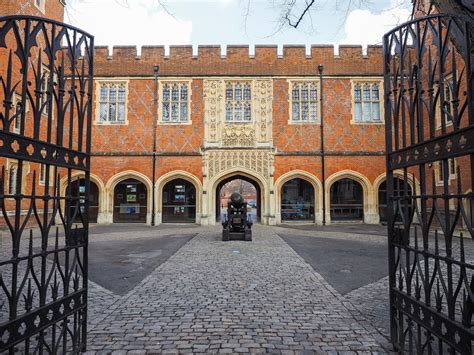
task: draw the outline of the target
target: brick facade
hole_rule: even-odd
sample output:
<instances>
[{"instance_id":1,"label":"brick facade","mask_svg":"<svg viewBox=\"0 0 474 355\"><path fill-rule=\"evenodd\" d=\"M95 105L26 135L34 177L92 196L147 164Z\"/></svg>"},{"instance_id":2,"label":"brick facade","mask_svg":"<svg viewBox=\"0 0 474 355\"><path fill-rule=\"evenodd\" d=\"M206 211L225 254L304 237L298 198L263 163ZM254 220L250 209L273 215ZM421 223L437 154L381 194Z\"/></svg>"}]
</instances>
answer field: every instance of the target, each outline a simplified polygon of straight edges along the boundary
<instances>
[{"instance_id":1,"label":"brick facade","mask_svg":"<svg viewBox=\"0 0 474 355\"><path fill-rule=\"evenodd\" d=\"M220 46L200 46L195 55L191 46L171 46L169 55L165 55L164 47L143 47L138 57L136 47L121 46L113 48L111 56L107 47L95 47L95 97L93 102L92 153L91 174L98 191L98 223L116 222L119 214L134 213L135 207L147 212L143 222L159 224L163 222L168 197L162 189L175 179L185 179L195 187L192 210L198 224L216 224L217 187L234 176L246 179L258 186L260 219L264 224L277 224L285 221L288 211L282 212L285 191L296 191L293 178L310 182L314 195L314 201L305 201L311 210L308 222L331 223L331 187L340 179L351 179L361 186L360 219L368 223L379 223L378 187L385 173L383 108L382 47L370 45L365 56L360 46L341 46L337 56L332 46L312 46L308 56L304 46L284 46L282 55L277 54L277 46L256 46L254 55L249 55L249 48L244 46L228 46L223 56ZM157 107L162 105L161 87L168 81L189 83L189 124L163 124L159 113L155 113L154 96L158 97ZM126 83L127 93L126 122L122 124L103 124L99 122L99 99L101 82L115 82ZM319 117L317 122L295 123L291 121L291 84L299 81L316 83L319 93L324 90L317 107ZM354 82L379 82L381 121L373 123L354 123ZM252 86L252 119L248 122L230 123L226 121L225 86L230 82L247 82ZM29 0L22 5L12 1L3 1L2 14L28 13L39 15ZM61 21L64 7L60 1L46 0L45 15ZM144 184L145 190L128 199L128 191L134 190L137 182ZM156 93L153 66L159 65L158 91ZM321 143L321 119L324 123L324 150ZM299 216L298 202L294 202L292 215ZM300 199L309 194L299 191L294 199ZM323 67L322 78L317 68L321 63ZM60 189L64 193L66 189L64 178ZM124 180L134 184L125 187ZM325 176L321 173L324 159ZM183 207L175 206L175 211L181 211ZM25 177L31 180L32 171ZM153 173L153 159L156 167Z\"/></svg>"}]
</instances>

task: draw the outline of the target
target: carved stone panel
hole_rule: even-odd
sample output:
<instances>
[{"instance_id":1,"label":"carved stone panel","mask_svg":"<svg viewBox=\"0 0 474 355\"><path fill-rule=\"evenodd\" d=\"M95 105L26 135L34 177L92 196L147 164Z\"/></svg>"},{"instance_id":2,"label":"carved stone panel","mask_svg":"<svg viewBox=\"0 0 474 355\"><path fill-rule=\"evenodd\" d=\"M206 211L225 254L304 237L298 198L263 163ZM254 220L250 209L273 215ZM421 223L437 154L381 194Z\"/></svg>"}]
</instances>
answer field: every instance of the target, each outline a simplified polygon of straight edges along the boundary
<instances>
[{"instance_id":1,"label":"carved stone panel","mask_svg":"<svg viewBox=\"0 0 474 355\"><path fill-rule=\"evenodd\" d=\"M272 80L268 79L256 79L250 80L252 83L252 121L247 123L241 122L225 122L225 95L226 79L205 79L204 84L205 127L205 146L212 147L243 147L272 146L272 110L273 88Z\"/></svg>"},{"instance_id":2,"label":"carved stone panel","mask_svg":"<svg viewBox=\"0 0 474 355\"><path fill-rule=\"evenodd\" d=\"M204 80L205 119L204 117L205 124L205 137L206 143L218 143L220 140L220 124L222 120L223 110L222 112L223 104L223 98L224 88L222 80Z\"/></svg>"},{"instance_id":3,"label":"carved stone panel","mask_svg":"<svg viewBox=\"0 0 474 355\"><path fill-rule=\"evenodd\" d=\"M273 152L265 150L243 150L240 149L236 150L219 150L206 152L204 161L206 162L208 178L211 178L217 175L221 172L230 169L240 168L252 171L260 175L268 180L273 174Z\"/></svg>"}]
</instances>

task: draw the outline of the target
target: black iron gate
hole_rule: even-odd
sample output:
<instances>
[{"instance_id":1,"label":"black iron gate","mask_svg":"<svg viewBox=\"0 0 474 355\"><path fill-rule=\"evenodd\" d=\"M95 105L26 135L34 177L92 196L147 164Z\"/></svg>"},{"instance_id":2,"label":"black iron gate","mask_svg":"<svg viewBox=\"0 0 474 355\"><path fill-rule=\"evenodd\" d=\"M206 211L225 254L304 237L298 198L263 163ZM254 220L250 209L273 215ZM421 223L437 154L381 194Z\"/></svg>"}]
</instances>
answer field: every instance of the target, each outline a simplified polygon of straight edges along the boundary
<instances>
[{"instance_id":1,"label":"black iron gate","mask_svg":"<svg viewBox=\"0 0 474 355\"><path fill-rule=\"evenodd\" d=\"M474 85L472 49L472 25L456 17L436 15L412 21L393 30L384 37L385 106L387 158L388 229L389 249L391 341L400 353L450 353L473 354L474 268L473 224L474 194ZM397 177L410 184L413 192L409 191L408 184L403 188L397 187Z\"/></svg>"},{"instance_id":2,"label":"black iron gate","mask_svg":"<svg viewBox=\"0 0 474 355\"><path fill-rule=\"evenodd\" d=\"M0 161L2 168L0 179L1 227L0 234L0 353L77 353L86 348L87 300L87 262L90 147L92 109L93 37L71 26L42 18L13 16L0 18ZM79 175L85 179L85 193L72 196L70 186L72 179Z\"/></svg>"}]
</instances>

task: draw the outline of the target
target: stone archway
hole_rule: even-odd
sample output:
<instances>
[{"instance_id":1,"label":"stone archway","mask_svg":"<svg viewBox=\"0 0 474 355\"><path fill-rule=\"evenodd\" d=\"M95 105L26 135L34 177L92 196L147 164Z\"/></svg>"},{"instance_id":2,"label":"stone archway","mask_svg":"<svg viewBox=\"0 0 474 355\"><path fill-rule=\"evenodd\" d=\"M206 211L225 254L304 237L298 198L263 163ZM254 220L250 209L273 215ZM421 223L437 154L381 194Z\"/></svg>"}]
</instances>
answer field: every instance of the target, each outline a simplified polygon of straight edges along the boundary
<instances>
[{"instance_id":1,"label":"stone archway","mask_svg":"<svg viewBox=\"0 0 474 355\"><path fill-rule=\"evenodd\" d=\"M216 201L218 188L223 181L227 182L239 178L250 182L256 186L259 191L259 208L260 222L263 224L268 224L268 219L267 212L269 208L269 188L268 190L266 179L254 172L247 169L235 169L224 171L217 175L209 182L209 186L207 202L208 212L208 223L212 225L217 223L216 215L217 213L217 205Z\"/></svg>"},{"instance_id":2,"label":"stone archway","mask_svg":"<svg viewBox=\"0 0 474 355\"><path fill-rule=\"evenodd\" d=\"M110 178L106 186L108 200L107 201L107 222L112 223L114 222L114 216L115 194L117 185L127 180L135 180L141 183L145 186L146 190L141 192L142 194L145 193L146 197L146 202L144 202L146 207L146 217L144 222L151 224L152 188L152 184L149 178L145 175L141 173L132 170L128 170L119 173ZM141 198L140 194L137 190L138 195L137 199Z\"/></svg>"},{"instance_id":3,"label":"stone archway","mask_svg":"<svg viewBox=\"0 0 474 355\"><path fill-rule=\"evenodd\" d=\"M256 196L255 200L256 204L256 210L255 217L251 219L255 222L260 222L261 218L262 202L261 190L259 184L255 180L243 175L237 174L238 175L233 175L219 182L216 188L215 195L216 199L215 204L216 213L215 214L216 221L221 221L221 216L226 208L227 208L225 204L223 205L221 198L221 190L229 183L236 180L242 180L252 185L255 190L255 194ZM254 201L248 201L248 198L246 198L246 203L251 203Z\"/></svg>"},{"instance_id":4,"label":"stone archway","mask_svg":"<svg viewBox=\"0 0 474 355\"><path fill-rule=\"evenodd\" d=\"M342 170L331 175L326 182L326 219L327 223L331 223L331 187L336 182L343 179L350 179L361 185L362 190L362 194L363 202L362 200L363 212L363 222L369 224L374 224L379 223L378 212L374 210L375 205L374 200L374 195L372 185L366 176L358 172L351 170Z\"/></svg>"},{"instance_id":5,"label":"stone archway","mask_svg":"<svg viewBox=\"0 0 474 355\"><path fill-rule=\"evenodd\" d=\"M322 198L323 197L322 190L322 185L319 179L314 175L310 173L303 170L292 170L280 176L275 183L275 195L276 219L276 223L281 223L282 221L281 209L282 201L282 189L285 184L290 181L294 179L300 179L310 183L314 190L314 199L313 203L314 207L314 217L313 222L318 224L322 224L322 205L323 207Z\"/></svg>"},{"instance_id":6,"label":"stone archway","mask_svg":"<svg viewBox=\"0 0 474 355\"><path fill-rule=\"evenodd\" d=\"M194 175L188 172L181 170L175 170L167 173L161 176L157 181L155 185L156 212L155 221L156 224L160 224L163 223L163 189L165 185L174 180L181 179L193 184L196 192L195 197L195 204L196 208L195 215L195 223L201 223L202 198L203 190L201 180Z\"/></svg>"}]
</instances>

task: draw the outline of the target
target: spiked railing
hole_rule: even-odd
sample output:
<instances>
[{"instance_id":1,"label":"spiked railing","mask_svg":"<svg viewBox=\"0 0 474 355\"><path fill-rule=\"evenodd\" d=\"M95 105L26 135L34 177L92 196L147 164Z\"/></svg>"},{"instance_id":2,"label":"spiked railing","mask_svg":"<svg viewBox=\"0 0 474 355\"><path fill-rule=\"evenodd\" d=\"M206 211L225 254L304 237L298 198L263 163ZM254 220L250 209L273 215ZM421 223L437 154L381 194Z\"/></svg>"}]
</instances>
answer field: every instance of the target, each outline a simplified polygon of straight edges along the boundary
<instances>
[{"instance_id":1,"label":"spiked railing","mask_svg":"<svg viewBox=\"0 0 474 355\"><path fill-rule=\"evenodd\" d=\"M474 247L473 243L474 183L474 76L472 71L471 42L472 25L454 17L434 15L401 25L384 36L385 101L387 160L388 227L391 341L400 353L449 353L472 354L474 335L472 319L474 308ZM394 185L401 174L406 182L415 180L414 194L406 188L400 194L394 195Z\"/></svg>"},{"instance_id":2,"label":"spiked railing","mask_svg":"<svg viewBox=\"0 0 474 355\"><path fill-rule=\"evenodd\" d=\"M2 215L1 222L8 232L0 234L0 352L49 353L78 353L86 349L87 299L88 194L89 188L92 106L93 64L93 37L76 28L44 18L13 16L0 18L0 160L3 165L0 178L0 200ZM85 179L86 196L72 195L69 186L77 172Z\"/></svg>"}]
</instances>

